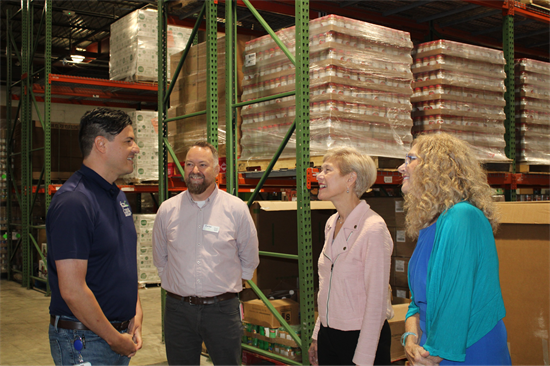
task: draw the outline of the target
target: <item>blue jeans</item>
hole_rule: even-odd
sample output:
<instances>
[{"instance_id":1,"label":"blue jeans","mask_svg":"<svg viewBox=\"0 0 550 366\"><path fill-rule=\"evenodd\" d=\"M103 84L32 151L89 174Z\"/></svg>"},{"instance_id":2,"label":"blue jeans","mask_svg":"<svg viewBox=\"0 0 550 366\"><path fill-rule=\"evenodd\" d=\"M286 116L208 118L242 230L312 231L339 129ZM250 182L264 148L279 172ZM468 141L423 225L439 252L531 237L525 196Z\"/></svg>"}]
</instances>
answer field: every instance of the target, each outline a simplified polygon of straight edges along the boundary
<instances>
[{"instance_id":1,"label":"blue jeans","mask_svg":"<svg viewBox=\"0 0 550 366\"><path fill-rule=\"evenodd\" d=\"M214 365L241 365L241 341L243 333L239 307L240 303L238 297L208 305L194 305L166 296L166 307L164 324L165 328L165 340L168 365L199 365L202 342L204 341L210 357Z\"/></svg>"},{"instance_id":2,"label":"blue jeans","mask_svg":"<svg viewBox=\"0 0 550 366\"><path fill-rule=\"evenodd\" d=\"M73 330L56 328L50 324L49 331L50 349L55 365L74 365L79 363L79 352L75 350L73 343L76 336L82 337L85 342L85 348L80 351L84 362L89 362L92 366L109 365L129 365L130 358L115 353L110 347L107 342L90 330ZM68 317L63 317L63 319L76 321L76 318ZM126 330L119 333L126 333Z\"/></svg>"}]
</instances>

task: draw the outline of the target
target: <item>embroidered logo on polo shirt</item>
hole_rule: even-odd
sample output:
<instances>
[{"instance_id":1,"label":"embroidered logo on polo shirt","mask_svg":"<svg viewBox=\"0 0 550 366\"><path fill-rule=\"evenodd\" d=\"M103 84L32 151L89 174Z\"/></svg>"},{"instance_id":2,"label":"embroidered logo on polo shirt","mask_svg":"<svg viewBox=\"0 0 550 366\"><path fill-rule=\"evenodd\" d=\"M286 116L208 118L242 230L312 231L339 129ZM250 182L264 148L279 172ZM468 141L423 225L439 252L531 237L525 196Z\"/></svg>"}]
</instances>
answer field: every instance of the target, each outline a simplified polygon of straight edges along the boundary
<instances>
[{"instance_id":1,"label":"embroidered logo on polo shirt","mask_svg":"<svg viewBox=\"0 0 550 366\"><path fill-rule=\"evenodd\" d=\"M127 201L121 201L119 202L126 217L131 216L132 214L130 207Z\"/></svg>"}]
</instances>

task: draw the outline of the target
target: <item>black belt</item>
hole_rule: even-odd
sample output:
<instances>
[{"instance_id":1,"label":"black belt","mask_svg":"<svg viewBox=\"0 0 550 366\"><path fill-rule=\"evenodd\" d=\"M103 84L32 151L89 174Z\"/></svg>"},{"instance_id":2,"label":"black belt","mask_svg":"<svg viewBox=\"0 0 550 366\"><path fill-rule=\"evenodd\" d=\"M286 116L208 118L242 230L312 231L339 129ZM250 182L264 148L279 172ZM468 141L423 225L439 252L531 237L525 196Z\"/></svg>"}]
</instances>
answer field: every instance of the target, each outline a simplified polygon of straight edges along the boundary
<instances>
[{"instance_id":1,"label":"black belt","mask_svg":"<svg viewBox=\"0 0 550 366\"><path fill-rule=\"evenodd\" d=\"M67 320L60 318L57 322L57 327L62 329L77 330L91 330L82 323L77 321ZM130 321L126 321L122 322L116 322L110 323L116 330L121 331L127 330L129 325ZM56 316L52 315L51 316L50 324L53 326L56 326Z\"/></svg>"},{"instance_id":2,"label":"black belt","mask_svg":"<svg viewBox=\"0 0 550 366\"><path fill-rule=\"evenodd\" d=\"M167 291L167 295L175 299L195 305L208 305L216 303L216 302L228 300L236 297L238 294L229 292L217 296L211 297L202 297L190 296L184 297Z\"/></svg>"}]
</instances>

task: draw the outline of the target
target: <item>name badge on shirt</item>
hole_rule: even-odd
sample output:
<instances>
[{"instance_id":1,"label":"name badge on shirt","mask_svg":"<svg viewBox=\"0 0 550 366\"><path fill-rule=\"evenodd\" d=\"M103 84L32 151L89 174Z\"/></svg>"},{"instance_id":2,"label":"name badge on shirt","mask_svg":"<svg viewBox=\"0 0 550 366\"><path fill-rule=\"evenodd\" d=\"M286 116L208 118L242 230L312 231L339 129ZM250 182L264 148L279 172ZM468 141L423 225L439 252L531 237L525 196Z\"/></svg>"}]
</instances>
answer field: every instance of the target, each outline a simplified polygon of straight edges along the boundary
<instances>
[{"instance_id":1,"label":"name badge on shirt","mask_svg":"<svg viewBox=\"0 0 550 366\"><path fill-rule=\"evenodd\" d=\"M206 224L204 224L203 227L203 231L207 231L211 232L218 233L220 229L219 227Z\"/></svg>"}]
</instances>

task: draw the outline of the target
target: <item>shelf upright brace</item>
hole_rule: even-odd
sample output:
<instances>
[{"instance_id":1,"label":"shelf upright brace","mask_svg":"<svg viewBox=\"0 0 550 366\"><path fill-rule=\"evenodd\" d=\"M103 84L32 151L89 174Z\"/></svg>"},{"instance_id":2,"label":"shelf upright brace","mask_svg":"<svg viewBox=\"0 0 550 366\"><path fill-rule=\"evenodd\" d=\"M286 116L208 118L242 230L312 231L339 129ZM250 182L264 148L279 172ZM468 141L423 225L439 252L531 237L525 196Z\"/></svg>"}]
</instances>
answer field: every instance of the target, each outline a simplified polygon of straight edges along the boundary
<instances>
[{"instance_id":1,"label":"shelf upright brace","mask_svg":"<svg viewBox=\"0 0 550 366\"><path fill-rule=\"evenodd\" d=\"M218 81L217 58L217 1L213 0L207 0L206 5L206 34L207 80L207 95L206 99L207 105L207 139L214 147L218 148Z\"/></svg>"},{"instance_id":2,"label":"shelf upright brace","mask_svg":"<svg viewBox=\"0 0 550 366\"><path fill-rule=\"evenodd\" d=\"M297 215L299 270L300 307L301 320L302 360L303 365L309 365L308 350L310 345L314 322L314 281L312 259L312 243L310 197L310 192L307 187L307 172L310 160L310 115L309 110L310 102L309 79L309 0L296 1L295 50L296 70L295 74L296 96L296 138L297 142L296 151Z\"/></svg>"},{"instance_id":3,"label":"shelf upright brace","mask_svg":"<svg viewBox=\"0 0 550 366\"><path fill-rule=\"evenodd\" d=\"M7 148L7 160L6 164L7 172L6 182L7 182L6 188L7 206L6 204L7 216L6 238L8 247L7 257L8 259L8 265L7 272L8 280L12 280L12 273L10 259L12 256L12 250L13 246L11 234L11 229L12 217L11 213L12 209L12 173L12 148L13 146L12 139L12 81L13 65L11 56L12 50L12 46L8 39L12 39L11 16L11 12L9 8L6 12L6 32L7 36L6 55L6 68L7 72L6 93L6 113L7 129L6 142ZM13 129L15 129L15 120L18 118L15 118L13 124ZM18 188L14 186L13 189L15 190Z\"/></svg>"},{"instance_id":4,"label":"shelf upright brace","mask_svg":"<svg viewBox=\"0 0 550 366\"><path fill-rule=\"evenodd\" d=\"M30 55L32 34L31 29L31 8L30 0L22 0L22 5L21 14L22 20L21 53L22 59L21 72L22 78L21 82L22 94L20 102L22 105L21 114L21 215L22 225L21 229L22 267L22 286L30 289L31 285L30 278L31 265L30 260L29 222L30 218L29 207L29 198L32 193L30 185L30 152L31 147L30 142L30 131L32 119L30 95L31 65Z\"/></svg>"},{"instance_id":5,"label":"shelf upright brace","mask_svg":"<svg viewBox=\"0 0 550 366\"><path fill-rule=\"evenodd\" d=\"M505 84L506 88L505 97L506 104L505 109L506 120L505 121L505 140L506 144L505 151L507 157L512 160L511 169L511 173L516 173L516 154L515 107L515 81L514 58L514 12L515 2L510 0L504 1L503 14L503 50L506 63L505 67L506 77ZM505 192L505 197L507 201L516 201L516 191L508 188Z\"/></svg>"},{"instance_id":6,"label":"shelf upright brace","mask_svg":"<svg viewBox=\"0 0 550 366\"><path fill-rule=\"evenodd\" d=\"M165 0L158 0L157 7L158 41L157 45L158 49L158 134L159 160L159 173L158 196L158 203L159 207L168 198L167 155L167 147L165 143L167 140L167 122L166 122L168 103L165 99L167 92L167 41L166 37L167 27L167 18L165 14ZM163 288L161 291L161 315L162 341L165 342L164 324L166 293Z\"/></svg>"},{"instance_id":7,"label":"shelf upright brace","mask_svg":"<svg viewBox=\"0 0 550 366\"><path fill-rule=\"evenodd\" d=\"M44 106L44 176L45 214L47 214L52 197L49 193L49 189L51 184L51 88L50 77L51 73L52 39L52 24L53 0L46 0L44 12L45 18L45 48L44 81L45 85ZM50 288L48 279L48 275L46 275L46 295L50 295Z\"/></svg>"},{"instance_id":8,"label":"shelf upright brace","mask_svg":"<svg viewBox=\"0 0 550 366\"><path fill-rule=\"evenodd\" d=\"M226 47L225 54L226 82L225 86L226 94L225 108L226 122L226 188L227 192L234 195L238 195L237 147L238 148L237 140L236 117L236 109L233 105L237 102L236 98L237 94L235 78L236 74L236 65L235 52L237 39L236 24L236 2L232 0L227 0L225 4L226 13L225 34L225 39Z\"/></svg>"},{"instance_id":9,"label":"shelf upright brace","mask_svg":"<svg viewBox=\"0 0 550 366\"><path fill-rule=\"evenodd\" d=\"M167 21L165 11L165 0L158 0L157 12L158 20L158 107L158 135L159 157L159 195L158 200L159 205L168 198L167 158L167 149L164 142L167 135L167 125L166 120L168 103L165 99L165 95L167 91L167 41L166 37L167 29Z\"/></svg>"}]
</instances>

